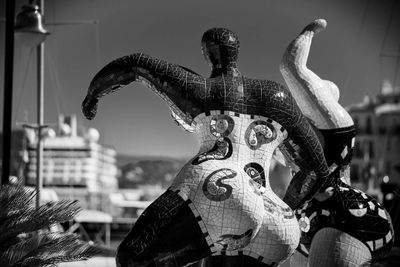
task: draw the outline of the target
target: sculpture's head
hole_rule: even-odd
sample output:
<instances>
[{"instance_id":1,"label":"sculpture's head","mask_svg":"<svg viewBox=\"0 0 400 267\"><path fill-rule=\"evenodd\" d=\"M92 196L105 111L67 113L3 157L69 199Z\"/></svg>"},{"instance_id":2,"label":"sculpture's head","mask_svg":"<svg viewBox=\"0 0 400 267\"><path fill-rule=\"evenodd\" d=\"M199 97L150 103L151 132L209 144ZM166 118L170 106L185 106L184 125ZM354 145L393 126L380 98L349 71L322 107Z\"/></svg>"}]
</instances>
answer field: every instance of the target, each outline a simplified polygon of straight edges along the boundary
<instances>
[{"instance_id":1,"label":"sculpture's head","mask_svg":"<svg viewBox=\"0 0 400 267\"><path fill-rule=\"evenodd\" d=\"M239 51L239 42L238 38L236 34L230 30L225 28L213 28L208 30L203 34L202 41L202 51L207 61L211 63L214 67L221 68L225 68L231 65L236 63L238 57Z\"/></svg>"}]
</instances>

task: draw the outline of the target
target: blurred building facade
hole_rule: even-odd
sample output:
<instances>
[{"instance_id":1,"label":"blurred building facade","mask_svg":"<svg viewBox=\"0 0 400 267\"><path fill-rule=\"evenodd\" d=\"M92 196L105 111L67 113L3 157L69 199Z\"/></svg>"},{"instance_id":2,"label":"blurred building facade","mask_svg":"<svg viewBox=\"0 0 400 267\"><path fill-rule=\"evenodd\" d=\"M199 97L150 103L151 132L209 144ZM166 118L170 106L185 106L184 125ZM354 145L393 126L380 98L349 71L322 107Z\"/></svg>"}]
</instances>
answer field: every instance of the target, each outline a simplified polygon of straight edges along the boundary
<instances>
[{"instance_id":1,"label":"blurred building facade","mask_svg":"<svg viewBox=\"0 0 400 267\"><path fill-rule=\"evenodd\" d=\"M116 152L113 148L104 146L99 143L100 135L96 129L92 128L81 131L78 135L78 130L76 116L66 116L60 115L56 129L50 128L42 130L43 146L43 170L42 174L44 187L51 188L56 192L60 199L78 199L82 208L109 211L109 194L116 191L118 187L118 182L117 178L118 172L116 161ZM25 168L25 181L26 185L35 185L36 181L36 151L37 137L34 129L26 128L26 132L28 161Z\"/></svg>"},{"instance_id":2,"label":"blurred building facade","mask_svg":"<svg viewBox=\"0 0 400 267\"><path fill-rule=\"evenodd\" d=\"M13 129L11 135L11 147L10 172L10 176L19 177L24 177L24 172L25 166L28 161L28 154L26 150L27 144L27 140L25 137L25 131L22 129ZM2 141L0 142L0 158L4 157L2 156L3 150ZM4 134L0 133L0 139L3 140L3 135ZM1 166L1 161L0 164Z\"/></svg>"},{"instance_id":3,"label":"blurred building facade","mask_svg":"<svg viewBox=\"0 0 400 267\"><path fill-rule=\"evenodd\" d=\"M357 133L355 147L351 169L351 179L353 184L362 189L371 193L379 187L381 183L387 183L400 184L400 90L394 89L388 82L384 82L380 93L373 99L365 95L363 102L348 107L348 111L351 115L356 126Z\"/></svg>"}]
</instances>

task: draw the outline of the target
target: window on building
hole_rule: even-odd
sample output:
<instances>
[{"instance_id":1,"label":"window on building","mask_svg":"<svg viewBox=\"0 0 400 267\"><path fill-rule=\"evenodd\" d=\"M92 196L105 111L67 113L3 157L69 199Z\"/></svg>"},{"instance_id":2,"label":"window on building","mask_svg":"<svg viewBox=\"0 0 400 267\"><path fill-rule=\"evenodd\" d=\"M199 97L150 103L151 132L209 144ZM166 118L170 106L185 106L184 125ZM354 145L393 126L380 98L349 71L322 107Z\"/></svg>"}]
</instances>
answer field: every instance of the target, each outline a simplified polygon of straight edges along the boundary
<instances>
[{"instance_id":1,"label":"window on building","mask_svg":"<svg viewBox=\"0 0 400 267\"><path fill-rule=\"evenodd\" d=\"M358 117L353 117L353 121L356 129L358 129L359 125L359 122Z\"/></svg>"},{"instance_id":2,"label":"window on building","mask_svg":"<svg viewBox=\"0 0 400 267\"><path fill-rule=\"evenodd\" d=\"M400 135L400 122L397 120L393 120L393 127L392 125L393 129L393 134L398 135Z\"/></svg>"},{"instance_id":3,"label":"window on building","mask_svg":"<svg viewBox=\"0 0 400 267\"><path fill-rule=\"evenodd\" d=\"M369 141L368 144L369 157L370 159L374 158L374 145L373 141Z\"/></svg>"},{"instance_id":4,"label":"window on building","mask_svg":"<svg viewBox=\"0 0 400 267\"><path fill-rule=\"evenodd\" d=\"M356 141L355 144L354 153L354 157L357 158L362 158L363 156L362 148L361 147L361 143L358 141Z\"/></svg>"},{"instance_id":5,"label":"window on building","mask_svg":"<svg viewBox=\"0 0 400 267\"><path fill-rule=\"evenodd\" d=\"M353 165L351 166L350 177L352 182L358 182L359 180L359 166L357 165Z\"/></svg>"},{"instance_id":6,"label":"window on building","mask_svg":"<svg viewBox=\"0 0 400 267\"><path fill-rule=\"evenodd\" d=\"M386 173L387 175L391 175L391 163L392 162L388 161L386 163Z\"/></svg>"},{"instance_id":7,"label":"window on building","mask_svg":"<svg viewBox=\"0 0 400 267\"><path fill-rule=\"evenodd\" d=\"M370 116L369 115L366 119L366 134L372 134L372 121Z\"/></svg>"},{"instance_id":8,"label":"window on building","mask_svg":"<svg viewBox=\"0 0 400 267\"><path fill-rule=\"evenodd\" d=\"M384 116L383 116L381 117L380 117L377 123L378 123L378 130L380 135L385 135L387 132L387 125L386 120Z\"/></svg>"},{"instance_id":9,"label":"window on building","mask_svg":"<svg viewBox=\"0 0 400 267\"><path fill-rule=\"evenodd\" d=\"M391 137L389 134L387 137L386 135L386 140L385 140L386 142L385 143L386 147L386 151L391 151Z\"/></svg>"}]
</instances>

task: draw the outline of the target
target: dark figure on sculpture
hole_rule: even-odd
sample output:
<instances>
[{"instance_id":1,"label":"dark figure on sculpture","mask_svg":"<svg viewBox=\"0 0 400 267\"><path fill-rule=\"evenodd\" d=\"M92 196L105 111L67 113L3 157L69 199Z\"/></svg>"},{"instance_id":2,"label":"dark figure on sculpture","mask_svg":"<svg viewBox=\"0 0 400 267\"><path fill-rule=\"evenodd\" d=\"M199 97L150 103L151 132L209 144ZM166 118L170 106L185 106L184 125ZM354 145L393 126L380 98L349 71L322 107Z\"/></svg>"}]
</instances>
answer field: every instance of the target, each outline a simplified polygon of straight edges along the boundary
<instances>
[{"instance_id":1,"label":"dark figure on sculpture","mask_svg":"<svg viewBox=\"0 0 400 267\"><path fill-rule=\"evenodd\" d=\"M272 155L277 146L287 147L292 159L304 170L314 170L317 178L298 201L298 205L311 198L321 185L327 181L329 170L323 155L323 150L317 137L288 90L275 82L244 77L239 71L236 63L239 50L239 40L232 31L221 28L213 28L204 33L202 40L203 53L212 67L211 78L205 78L186 68L140 53L120 58L108 64L92 80L82 108L86 118L91 119L95 116L98 100L103 96L134 81L141 81L167 102L176 121L187 130L195 133L200 141L200 152L186 164L178 174L169 189L150 205L143 213L117 249L117 266L183 266L211 255L237 256L245 266L276 266L291 255L298 245L300 232L298 223L292 210L274 194L269 185L268 171Z\"/></svg>"},{"instance_id":2,"label":"dark figure on sculpture","mask_svg":"<svg viewBox=\"0 0 400 267\"><path fill-rule=\"evenodd\" d=\"M350 186L350 164L355 136L355 127L352 119L345 109L338 103L339 91L336 85L330 81L324 80L307 68L306 64L313 36L326 28L326 20L316 20L307 26L301 33L288 47L283 57L280 69L290 90L303 113L318 130L324 149L324 154L333 178L321 188L320 193L316 194L313 199L296 210L296 215L299 220L301 231L300 245L296 254L291 258L292 266L360 266L375 258L383 256L389 252L393 244L393 229L388 212L372 197ZM292 196L301 190L301 185L306 183L312 174L307 176L301 170L294 178L284 199L291 206Z\"/></svg>"}]
</instances>

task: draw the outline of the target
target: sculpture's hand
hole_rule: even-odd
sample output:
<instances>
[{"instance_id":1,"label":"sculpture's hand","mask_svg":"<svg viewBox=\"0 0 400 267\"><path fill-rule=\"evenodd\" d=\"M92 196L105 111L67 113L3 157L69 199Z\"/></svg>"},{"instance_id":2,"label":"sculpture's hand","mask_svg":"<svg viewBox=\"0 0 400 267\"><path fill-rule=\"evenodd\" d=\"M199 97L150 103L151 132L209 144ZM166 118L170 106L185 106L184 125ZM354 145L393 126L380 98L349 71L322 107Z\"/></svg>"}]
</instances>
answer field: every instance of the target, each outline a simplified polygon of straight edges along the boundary
<instances>
[{"instance_id":1,"label":"sculpture's hand","mask_svg":"<svg viewBox=\"0 0 400 267\"><path fill-rule=\"evenodd\" d=\"M88 120L92 120L95 117L97 110L98 99L89 97L90 96L86 96L82 104L82 110L84 114L84 115Z\"/></svg>"},{"instance_id":2,"label":"sculpture's hand","mask_svg":"<svg viewBox=\"0 0 400 267\"><path fill-rule=\"evenodd\" d=\"M314 162L307 160L309 158L308 154L301 150L294 148L291 139L284 141L279 147L280 150L286 158L286 161L292 169L297 171L291 181L283 199L289 206L293 210L297 209L307 201L313 198L316 193L318 193L319 189L327 183L331 178L329 174L329 170L324 157L322 153L318 155L322 158L318 158L318 165Z\"/></svg>"},{"instance_id":3,"label":"sculpture's hand","mask_svg":"<svg viewBox=\"0 0 400 267\"><path fill-rule=\"evenodd\" d=\"M314 179L310 179L309 174L301 171L298 171L294 176L291 181L285 194L283 200L288 206L294 210L298 209L305 201L310 200L306 196L305 192L311 191L317 178L313 175Z\"/></svg>"},{"instance_id":4,"label":"sculpture's hand","mask_svg":"<svg viewBox=\"0 0 400 267\"><path fill-rule=\"evenodd\" d=\"M325 29L327 26L327 21L324 19L316 19L305 27L301 33L302 34L309 32L312 33L316 34L320 32L321 31L325 30Z\"/></svg>"}]
</instances>

